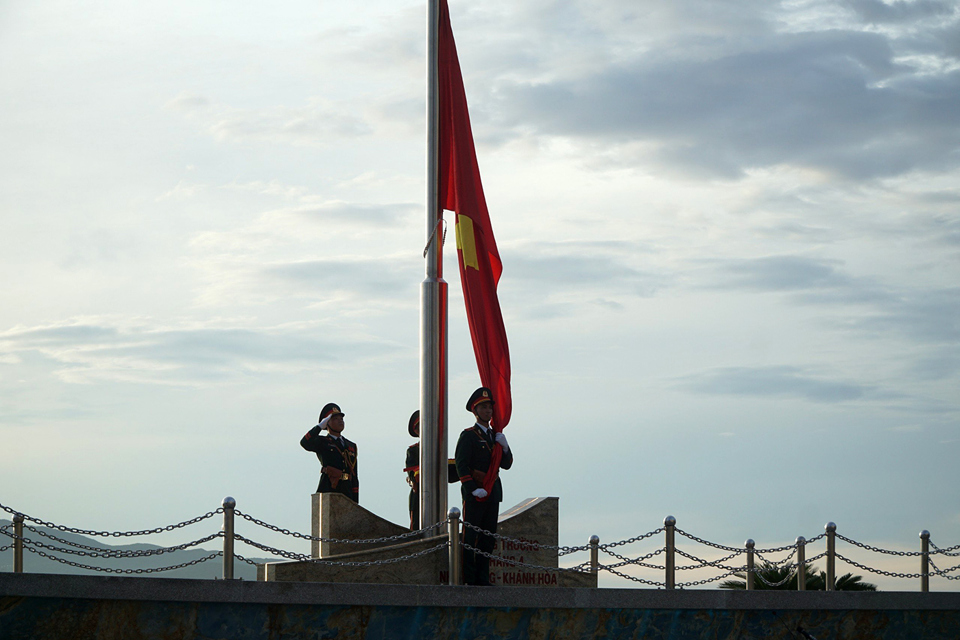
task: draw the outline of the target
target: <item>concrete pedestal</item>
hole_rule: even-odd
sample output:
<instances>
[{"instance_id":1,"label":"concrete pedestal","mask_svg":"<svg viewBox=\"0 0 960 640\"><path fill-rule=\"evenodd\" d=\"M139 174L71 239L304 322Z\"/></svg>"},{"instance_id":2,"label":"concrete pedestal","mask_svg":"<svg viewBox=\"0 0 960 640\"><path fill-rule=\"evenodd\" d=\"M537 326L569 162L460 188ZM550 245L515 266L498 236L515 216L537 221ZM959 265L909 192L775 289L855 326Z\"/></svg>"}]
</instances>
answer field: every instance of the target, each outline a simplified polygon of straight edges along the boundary
<instances>
[{"instance_id":1,"label":"concrete pedestal","mask_svg":"<svg viewBox=\"0 0 960 640\"><path fill-rule=\"evenodd\" d=\"M408 527L395 524L378 516L347 497L337 493L316 493L311 495L311 535L315 537L342 540L372 539L396 536L410 531ZM367 544L325 542L311 541L311 557L316 558L324 558L396 544L397 541Z\"/></svg>"},{"instance_id":2,"label":"concrete pedestal","mask_svg":"<svg viewBox=\"0 0 960 640\"><path fill-rule=\"evenodd\" d=\"M594 575L575 572L564 572L535 569L525 566L518 566L513 562L542 567L555 568L559 567L558 549L543 549L537 545L558 546L559 498L555 497L529 498L499 515L498 534L518 541L497 540L493 553L504 560L490 562L490 584L502 586L573 587L597 587L597 579ZM580 560L588 558L587 554L583 554Z\"/></svg>"},{"instance_id":3,"label":"concrete pedestal","mask_svg":"<svg viewBox=\"0 0 960 640\"><path fill-rule=\"evenodd\" d=\"M386 561L412 555L437 546L446 540L445 534L423 538L408 538L361 544L342 542L312 542L312 557L325 562L312 561L267 563L258 567L258 581L324 582L434 585L448 583L448 549L444 547L418 557L390 563ZM498 533L518 542L498 540L494 552L504 561L491 561L491 583L497 585L543 587L597 587L596 576L589 573L549 571L559 566L558 550L537 548L537 545L558 545L558 497L527 499L499 516ZM312 536L349 540L392 537L407 532L407 528L387 521L341 495L328 493L312 495ZM515 566L512 562L534 565L543 569ZM355 566L355 562L375 562L379 564Z\"/></svg>"}]
</instances>

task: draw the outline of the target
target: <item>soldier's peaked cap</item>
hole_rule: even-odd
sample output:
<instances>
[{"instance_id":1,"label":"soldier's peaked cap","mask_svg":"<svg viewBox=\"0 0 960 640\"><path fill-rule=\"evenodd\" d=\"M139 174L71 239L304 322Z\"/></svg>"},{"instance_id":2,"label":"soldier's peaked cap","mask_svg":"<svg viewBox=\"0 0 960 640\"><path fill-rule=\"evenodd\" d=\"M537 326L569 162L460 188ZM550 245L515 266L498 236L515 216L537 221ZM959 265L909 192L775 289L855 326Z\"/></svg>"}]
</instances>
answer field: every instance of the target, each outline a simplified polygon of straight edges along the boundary
<instances>
[{"instance_id":1,"label":"soldier's peaked cap","mask_svg":"<svg viewBox=\"0 0 960 640\"><path fill-rule=\"evenodd\" d=\"M466 410L472 412L476 407L478 405L484 402L494 403L492 393L488 387L481 387L474 391L466 405Z\"/></svg>"},{"instance_id":2,"label":"soldier's peaked cap","mask_svg":"<svg viewBox=\"0 0 960 640\"><path fill-rule=\"evenodd\" d=\"M321 412L319 417L319 421L321 421L329 415L345 415L341 410L339 406L335 403L327 403L323 408Z\"/></svg>"},{"instance_id":3,"label":"soldier's peaked cap","mask_svg":"<svg viewBox=\"0 0 960 640\"><path fill-rule=\"evenodd\" d=\"M408 424L408 432L411 437L418 437L418 435L413 429L420 424L420 410L418 409L411 415Z\"/></svg>"}]
</instances>

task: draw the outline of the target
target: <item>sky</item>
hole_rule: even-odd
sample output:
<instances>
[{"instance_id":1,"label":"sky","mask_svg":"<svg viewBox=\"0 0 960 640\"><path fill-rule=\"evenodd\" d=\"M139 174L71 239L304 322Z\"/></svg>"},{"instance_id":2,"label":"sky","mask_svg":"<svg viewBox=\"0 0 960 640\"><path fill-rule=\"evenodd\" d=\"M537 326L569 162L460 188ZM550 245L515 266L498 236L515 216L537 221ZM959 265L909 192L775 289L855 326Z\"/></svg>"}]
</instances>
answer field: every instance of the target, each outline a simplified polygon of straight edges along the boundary
<instances>
[{"instance_id":1,"label":"sky","mask_svg":"<svg viewBox=\"0 0 960 640\"><path fill-rule=\"evenodd\" d=\"M503 476L505 508L532 496L560 496L560 544L621 540L655 529L671 514L682 530L724 545L778 546L818 535L829 520L847 537L888 549L918 550L921 528L942 548L960 543L960 45L960 4L938 0L679 0L668 3L633 0L449 0L485 191L503 263L499 292L512 357L514 413L506 432L517 461ZM204 514L232 495L241 510L284 528L307 532L319 462L297 445L327 401L346 412L344 435L358 443L362 505L395 523L407 520L403 467L407 420L419 399L419 288L424 272L425 5L422 1L374 0L354 6L331 2L12 2L0 4L0 374L0 503L48 521L101 531L151 528ZM454 435L473 422L462 406L479 381L465 320L452 233L444 249L450 296L450 430ZM916 563L840 546L840 552L870 566L916 573ZM883 588L917 590L915 582L866 574ZM304 553L303 544L260 531L263 542ZM956 588L934 577L932 589Z\"/></svg>"}]
</instances>

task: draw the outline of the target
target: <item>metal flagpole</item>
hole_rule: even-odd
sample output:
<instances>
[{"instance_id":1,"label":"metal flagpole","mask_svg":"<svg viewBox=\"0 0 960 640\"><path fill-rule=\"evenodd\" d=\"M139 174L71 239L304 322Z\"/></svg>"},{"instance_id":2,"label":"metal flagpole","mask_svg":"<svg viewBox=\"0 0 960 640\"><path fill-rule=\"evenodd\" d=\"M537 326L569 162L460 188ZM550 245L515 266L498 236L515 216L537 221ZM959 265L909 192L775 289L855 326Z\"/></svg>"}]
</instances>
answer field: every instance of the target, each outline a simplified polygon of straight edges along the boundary
<instances>
[{"instance_id":1,"label":"metal flagpole","mask_svg":"<svg viewBox=\"0 0 960 640\"><path fill-rule=\"evenodd\" d=\"M420 451L420 510L422 527L433 525L445 519L447 507L446 474L447 442L447 370L446 334L447 330L447 283L443 280L442 231L442 211L439 205L439 0L428 0L427 19L427 77L426 230L427 244L425 262L425 278L421 286L420 344L421 348L420 373L421 446Z\"/></svg>"}]
</instances>

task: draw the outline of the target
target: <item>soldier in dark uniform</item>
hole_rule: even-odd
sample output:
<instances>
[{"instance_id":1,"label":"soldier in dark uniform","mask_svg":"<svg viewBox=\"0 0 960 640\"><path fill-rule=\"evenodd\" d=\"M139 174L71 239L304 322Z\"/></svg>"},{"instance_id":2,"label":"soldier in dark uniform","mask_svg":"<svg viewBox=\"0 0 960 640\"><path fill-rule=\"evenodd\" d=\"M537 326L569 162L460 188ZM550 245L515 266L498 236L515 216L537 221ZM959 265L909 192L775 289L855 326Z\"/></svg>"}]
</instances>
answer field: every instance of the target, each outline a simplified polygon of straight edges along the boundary
<instances>
[{"instance_id":1,"label":"soldier in dark uniform","mask_svg":"<svg viewBox=\"0 0 960 640\"><path fill-rule=\"evenodd\" d=\"M461 486L464 522L494 534L497 529L499 505L502 500L502 487L498 476L489 494L483 487L484 479L489 468L494 445L499 444L503 450L500 469L509 469L513 462L513 456L505 437L502 433L495 433L489 424L492 417L494 400L488 388L482 387L473 392L465 408L474 414L477 423L460 433L456 448L455 460ZM482 555L463 549L463 577L466 584L482 586L489 586L489 559ZM486 553L491 553L496 542L492 536L479 533L468 527L464 527L464 543Z\"/></svg>"},{"instance_id":2,"label":"soldier in dark uniform","mask_svg":"<svg viewBox=\"0 0 960 640\"><path fill-rule=\"evenodd\" d=\"M321 463L321 474L317 493L335 492L342 494L359 503L359 483L357 475L357 445L341 436L344 426L343 413L335 403L328 403L320 413L319 424L315 426L301 439L300 444L305 450L315 452ZM323 429L328 429L328 435L320 434Z\"/></svg>"},{"instance_id":3,"label":"soldier in dark uniform","mask_svg":"<svg viewBox=\"0 0 960 640\"><path fill-rule=\"evenodd\" d=\"M419 490L420 484L420 411L416 410L411 416L408 422L408 433L419 440L407 448L404 472L407 474L407 482L411 489L409 497L410 527L412 532L421 528L420 517L420 494ZM447 471L447 480L450 485L459 481L455 460L451 458L448 462Z\"/></svg>"},{"instance_id":4,"label":"soldier in dark uniform","mask_svg":"<svg viewBox=\"0 0 960 640\"><path fill-rule=\"evenodd\" d=\"M420 410L416 410L411 416L408 423L408 432L411 437L417 438L417 442L409 446L406 452L405 471L407 475L407 482L410 487L409 501L410 529L414 531L420 529L419 506L420 508L419 487L420 443L419 436Z\"/></svg>"}]
</instances>

